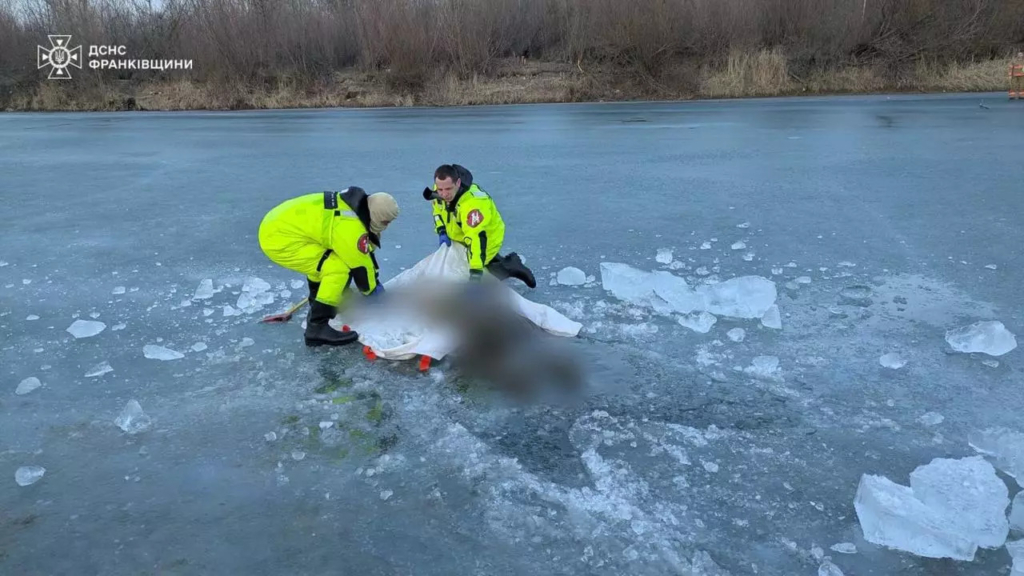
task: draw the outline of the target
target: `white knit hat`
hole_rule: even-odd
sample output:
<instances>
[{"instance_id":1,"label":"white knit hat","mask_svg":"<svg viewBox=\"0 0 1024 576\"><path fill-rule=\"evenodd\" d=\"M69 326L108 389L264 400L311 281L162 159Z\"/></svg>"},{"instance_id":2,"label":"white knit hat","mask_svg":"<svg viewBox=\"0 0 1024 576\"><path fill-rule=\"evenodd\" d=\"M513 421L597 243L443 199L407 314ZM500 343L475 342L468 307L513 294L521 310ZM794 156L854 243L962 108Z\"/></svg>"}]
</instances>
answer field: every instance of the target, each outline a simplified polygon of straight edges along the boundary
<instances>
[{"instance_id":1,"label":"white knit hat","mask_svg":"<svg viewBox=\"0 0 1024 576\"><path fill-rule=\"evenodd\" d=\"M367 201L371 220L370 227L372 232L379 235L399 214L399 208L397 202L390 194L383 192L378 192L368 196Z\"/></svg>"}]
</instances>

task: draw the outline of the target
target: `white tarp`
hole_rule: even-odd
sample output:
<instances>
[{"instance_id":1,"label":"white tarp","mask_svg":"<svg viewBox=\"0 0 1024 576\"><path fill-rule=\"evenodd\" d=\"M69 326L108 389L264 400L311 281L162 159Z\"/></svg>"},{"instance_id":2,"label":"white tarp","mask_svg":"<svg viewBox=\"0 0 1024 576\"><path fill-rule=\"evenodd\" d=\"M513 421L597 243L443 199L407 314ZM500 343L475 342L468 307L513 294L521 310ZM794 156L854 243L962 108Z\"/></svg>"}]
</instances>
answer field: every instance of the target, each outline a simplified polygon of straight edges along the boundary
<instances>
[{"instance_id":1,"label":"white tarp","mask_svg":"<svg viewBox=\"0 0 1024 576\"><path fill-rule=\"evenodd\" d=\"M446 326L408 308L378 308L364 306L356 313L341 316L331 323L338 326L345 324L359 333L359 342L371 348L378 357L395 360L405 360L425 355L437 360L449 354L457 345L456 335ZM413 292L420 286L431 288L440 284L466 281L469 271L465 246L454 244L450 247L441 245L435 252L383 284L388 292L404 291ZM550 334L567 337L576 337L583 326L550 307L524 298L509 286L503 286L503 290L508 296L510 306L519 314ZM496 281L493 277L485 274L485 280Z\"/></svg>"}]
</instances>

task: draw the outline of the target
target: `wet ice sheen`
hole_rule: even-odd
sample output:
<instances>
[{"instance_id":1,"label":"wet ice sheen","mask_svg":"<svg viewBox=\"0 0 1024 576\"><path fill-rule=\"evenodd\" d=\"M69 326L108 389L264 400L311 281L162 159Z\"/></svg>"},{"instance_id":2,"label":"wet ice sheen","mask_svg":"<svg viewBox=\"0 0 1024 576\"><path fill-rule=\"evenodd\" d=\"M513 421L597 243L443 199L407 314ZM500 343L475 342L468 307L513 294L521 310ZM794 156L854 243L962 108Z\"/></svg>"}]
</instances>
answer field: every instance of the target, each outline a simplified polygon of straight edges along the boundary
<instances>
[{"instance_id":1,"label":"wet ice sheen","mask_svg":"<svg viewBox=\"0 0 1024 576\"><path fill-rule=\"evenodd\" d=\"M1015 349L1017 345L1015 335L1011 332L999 321L980 321L963 327L947 331L945 339L953 350L964 353L982 353L994 356L1001 356Z\"/></svg>"},{"instance_id":2,"label":"wet ice sheen","mask_svg":"<svg viewBox=\"0 0 1024 576\"><path fill-rule=\"evenodd\" d=\"M910 487L900 485L880 476L863 474L855 500L855 508L865 539L873 543L931 558L947 558L972 561L978 547L995 548L1003 545L1008 534L1006 511L1009 501L1006 487L996 474L995 469L982 458L976 456L957 460L937 458L913 471L910 476Z\"/></svg>"}]
</instances>

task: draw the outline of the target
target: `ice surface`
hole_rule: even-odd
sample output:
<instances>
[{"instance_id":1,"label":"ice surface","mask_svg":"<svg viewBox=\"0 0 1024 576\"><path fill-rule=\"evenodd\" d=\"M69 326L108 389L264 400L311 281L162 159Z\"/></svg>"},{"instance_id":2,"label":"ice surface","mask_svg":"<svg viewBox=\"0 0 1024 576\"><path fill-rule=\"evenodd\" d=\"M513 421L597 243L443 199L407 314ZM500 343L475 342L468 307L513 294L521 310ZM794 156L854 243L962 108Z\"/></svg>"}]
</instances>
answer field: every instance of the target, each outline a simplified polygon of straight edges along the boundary
<instances>
[{"instance_id":1,"label":"ice surface","mask_svg":"<svg viewBox=\"0 0 1024 576\"><path fill-rule=\"evenodd\" d=\"M96 321L76 320L65 330L77 338L85 338L95 336L102 332L107 327L104 323Z\"/></svg>"},{"instance_id":2,"label":"ice surface","mask_svg":"<svg viewBox=\"0 0 1024 576\"><path fill-rule=\"evenodd\" d=\"M861 478L853 505L866 541L930 558L949 558L968 561L973 560L977 549L977 543L971 540L970 536L954 530L955 522L944 514L927 506L915 497L912 489L895 483L882 476L864 474Z\"/></svg>"},{"instance_id":3,"label":"ice surface","mask_svg":"<svg viewBox=\"0 0 1024 576\"><path fill-rule=\"evenodd\" d=\"M1024 491L1019 491L1013 500L1009 517L1009 524L1011 529L1020 532L1024 532Z\"/></svg>"},{"instance_id":4,"label":"ice surface","mask_svg":"<svg viewBox=\"0 0 1024 576\"><path fill-rule=\"evenodd\" d=\"M147 430L151 425L151 420L149 416L145 414L141 406L138 401L132 399L126 405L121 413L115 420L115 424L126 433L133 435Z\"/></svg>"},{"instance_id":5,"label":"ice surface","mask_svg":"<svg viewBox=\"0 0 1024 576\"><path fill-rule=\"evenodd\" d=\"M41 387L42 385L41 381L35 377L29 377L20 382L15 391L16 395L25 395Z\"/></svg>"},{"instance_id":6,"label":"ice surface","mask_svg":"<svg viewBox=\"0 0 1024 576\"><path fill-rule=\"evenodd\" d=\"M818 571L818 576L844 576L843 571L834 564L829 560L824 560L820 565Z\"/></svg>"},{"instance_id":7,"label":"ice surface","mask_svg":"<svg viewBox=\"0 0 1024 576\"><path fill-rule=\"evenodd\" d=\"M1024 576L1024 539L1006 543L1006 548L1012 559L1012 563L1010 576Z\"/></svg>"},{"instance_id":8,"label":"ice surface","mask_svg":"<svg viewBox=\"0 0 1024 576\"><path fill-rule=\"evenodd\" d=\"M855 544L851 543L838 543L829 548L833 551L844 554L857 554L857 548Z\"/></svg>"},{"instance_id":9,"label":"ice surface","mask_svg":"<svg viewBox=\"0 0 1024 576\"><path fill-rule=\"evenodd\" d=\"M659 248L657 252L655 260L659 263L664 264L670 264L673 260L673 250L669 248Z\"/></svg>"},{"instance_id":10,"label":"ice surface","mask_svg":"<svg viewBox=\"0 0 1024 576\"><path fill-rule=\"evenodd\" d=\"M926 465L920 466L910 474L910 486L916 498L929 507L946 512L957 532L969 538L983 548L998 548L1005 543L1009 529L1005 511L1010 503L1006 485L996 474L995 468L979 455L961 459L950 459L936 458Z\"/></svg>"},{"instance_id":11,"label":"ice surface","mask_svg":"<svg viewBox=\"0 0 1024 576\"><path fill-rule=\"evenodd\" d=\"M154 345L145 345L143 350L145 358L166 361L174 360L184 358L183 354L162 346Z\"/></svg>"},{"instance_id":12,"label":"ice surface","mask_svg":"<svg viewBox=\"0 0 1024 576\"><path fill-rule=\"evenodd\" d=\"M678 321L679 324L696 332L703 334L709 332L717 321L715 316L706 312L699 312L680 317Z\"/></svg>"},{"instance_id":13,"label":"ice surface","mask_svg":"<svg viewBox=\"0 0 1024 576\"><path fill-rule=\"evenodd\" d=\"M196 289L192 297L192 300L203 300L212 298L215 294L212 279L204 279Z\"/></svg>"},{"instance_id":14,"label":"ice surface","mask_svg":"<svg viewBox=\"0 0 1024 576\"><path fill-rule=\"evenodd\" d=\"M940 424L944 421L944 415L934 412L928 412L917 419L922 424L926 426L934 426Z\"/></svg>"},{"instance_id":15,"label":"ice surface","mask_svg":"<svg viewBox=\"0 0 1024 576\"><path fill-rule=\"evenodd\" d=\"M778 306L774 304L768 308L761 318L761 324L768 328L777 330L782 329L781 315Z\"/></svg>"},{"instance_id":16,"label":"ice surface","mask_svg":"<svg viewBox=\"0 0 1024 576\"><path fill-rule=\"evenodd\" d=\"M23 487L31 485L39 481L45 474L45 468L38 466L24 466L18 468L15 473L15 480L18 485Z\"/></svg>"},{"instance_id":17,"label":"ice surface","mask_svg":"<svg viewBox=\"0 0 1024 576\"><path fill-rule=\"evenodd\" d=\"M252 313L274 302L274 294L270 291L271 287L269 283L257 277L250 277L244 283L241 292L235 305L238 310L242 313ZM224 315L228 315L226 309Z\"/></svg>"},{"instance_id":18,"label":"ice surface","mask_svg":"<svg viewBox=\"0 0 1024 576\"><path fill-rule=\"evenodd\" d=\"M879 362L882 367L893 369L899 369L906 365L906 360L898 353L892 352L884 354L879 358Z\"/></svg>"},{"instance_id":19,"label":"ice surface","mask_svg":"<svg viewBox=\"0 0 1024 576\"><path fill-rule=\"evenodd\" d=\"M968 435L969 445L979 453L993 457L996 467L1017 480L1018 485L1024 485L1024 434L1006 428L996 427L974 432Z\"/></svg>"},{"instance_id":20,"label":"ice surface","mask_svg":"<svg viewBox=\"0 0 1024 576\"><path fill-rule=\"evenodd\" d=\"M1015 349L1017 345L1015 335L1011 332L999 321L979 321L967 326L947 331L945 339L952 349L958 352L969 353L982 353L994 356L1001 356Z\"/></svg>"},{"instance_id":21,"label":"ice surface","mask_svg":"<svg viewBox=\"0 0 1024 576\"><path fill-rule=\"evenodd\" d=\"M572 267L565 267L557 273L556 280L558 284L569 286L578 286L586 283L586 274L578 268Z\"/></svg>"},{"instance_id":22,"label":"ice surface","mask_svg":"<svg viewBox=\"0 0 1024 576\"><path fill-rule=\"evenodd\" d=\"M737 343L742 342L745 338L746 331L742 328L732 328L727 333L727 337L732 341Z\"/></svg>"},{"instance_id":23,"label":"ice surface","mask_svg":"<svg viewBox=\"0 0 1024 576\"><path fill-rule=\"evenodd\" d=\"M104 361L92 367L84 376L90 378L94 377L98 377L113 371L112 366L108 362Z\"/></svg>"}]
</instances>

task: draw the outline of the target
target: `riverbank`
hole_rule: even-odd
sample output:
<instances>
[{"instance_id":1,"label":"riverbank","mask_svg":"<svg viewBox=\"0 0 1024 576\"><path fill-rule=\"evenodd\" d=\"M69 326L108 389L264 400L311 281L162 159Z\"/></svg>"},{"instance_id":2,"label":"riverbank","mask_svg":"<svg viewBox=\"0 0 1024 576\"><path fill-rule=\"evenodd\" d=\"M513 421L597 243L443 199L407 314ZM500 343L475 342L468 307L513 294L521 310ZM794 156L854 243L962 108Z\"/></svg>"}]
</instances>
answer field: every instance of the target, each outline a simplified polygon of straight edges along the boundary
<instances>
[{"instance_id":1,"label":"riverbank","mask_svg":"<svg viewBox=\"0 0 1024 576\"><path fill-rule=\"evenodd\" d=\"M427 79L414 89L397 81L388 71L370 72L352 69L335 72L329 79L303 84L283 78L263 80L259 85L234 82L203 82L190 79L185 71L168 71L160 80L116 80L103 78L101 71L82 71L71 81L41 80L35 85L9 86L0 90L0 109L10 111L224 110L335 107L456 106L469 105L759 97L823 94L866 94L884 92L973 92L1006 90L1009 60L999 59L968 63L936 64L921 62L894 74L877 65L855 65L815 70L801 74L791 71L782 52L767 50L752 54L733 53L720 67L708 67L692 61L680 61L660 71L657 77L640 74L613 65L573 64L510 58L499 61L490 75L459 77L451 73Z\"/></svg>"}]
</instances>

